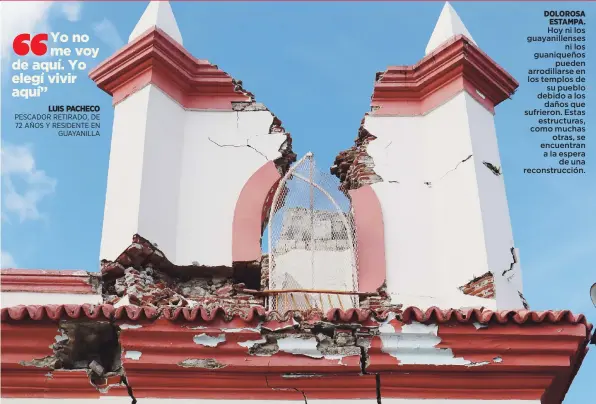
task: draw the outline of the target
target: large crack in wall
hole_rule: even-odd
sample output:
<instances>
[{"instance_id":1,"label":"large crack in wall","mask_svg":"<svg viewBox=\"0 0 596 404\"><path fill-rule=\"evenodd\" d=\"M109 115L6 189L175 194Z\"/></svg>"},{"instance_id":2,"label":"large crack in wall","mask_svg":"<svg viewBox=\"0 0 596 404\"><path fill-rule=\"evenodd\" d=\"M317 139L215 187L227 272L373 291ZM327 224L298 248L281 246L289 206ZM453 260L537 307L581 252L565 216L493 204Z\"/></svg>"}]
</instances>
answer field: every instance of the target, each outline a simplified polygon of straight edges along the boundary
<instances>
[{"instance_id":1,"label":"large crack in wall","mask_svg":"<svg viewBox=\"0 0 596 404\"><path fill-rule=\"evenodd\" d=\"M292 138L290 133L285 130L280 119L267 108L264 104L253 101L246 102L232 102L232 108L237 114L239 120L239 112L266 111L272 115L272 122L269 128L268 135L283 135L286 139L282 141L277 151L281 156L273 160L278 170L282 176L287 172L291 164L296 161L297 156L292 149ZM257 135L246 139L246 144L224 145L217 144L214 140L210 139L209 140L221 147L231 146L234 147L247 147L252 149L263 156L267 160L269 160L268 156L260 150L252 141L258 136L264 135Z\"/></svg>"}]
</instances>

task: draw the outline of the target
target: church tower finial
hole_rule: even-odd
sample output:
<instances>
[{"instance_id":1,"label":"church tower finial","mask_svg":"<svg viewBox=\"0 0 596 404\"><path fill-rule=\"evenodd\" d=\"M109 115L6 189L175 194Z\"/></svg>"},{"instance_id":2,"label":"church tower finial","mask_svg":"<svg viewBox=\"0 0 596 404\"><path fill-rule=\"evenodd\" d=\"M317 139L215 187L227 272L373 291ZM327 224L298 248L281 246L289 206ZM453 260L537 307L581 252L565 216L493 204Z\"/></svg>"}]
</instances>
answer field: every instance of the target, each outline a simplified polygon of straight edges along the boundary
<instances>
[{"instance_id":1,"label":"church tower finial","mask_svg":"<svg viewBox=\"0 0 596 404\"><path fill-rule=\"evenodd\" d=\"M159 28L181 45L183 44L182 36L179 29L169 1L158 1L154 0L149 2L149 4L129 37L129 43L142 35L148 30L154 27Z\"/></svg>"},{"instance_id":2,"label":"church tower finial","mask_svg":"<svg viewBox=\"0 0 596 404\"><path fill-rule=\"evenodd\" d=\"M454 9L449 2L446 2L442 10L426 48L425 53L427 55L431 53L446 41L457 35L465 35L471 42L475 43L471 36L471 35Z\"/></svg>"}]
</instances>

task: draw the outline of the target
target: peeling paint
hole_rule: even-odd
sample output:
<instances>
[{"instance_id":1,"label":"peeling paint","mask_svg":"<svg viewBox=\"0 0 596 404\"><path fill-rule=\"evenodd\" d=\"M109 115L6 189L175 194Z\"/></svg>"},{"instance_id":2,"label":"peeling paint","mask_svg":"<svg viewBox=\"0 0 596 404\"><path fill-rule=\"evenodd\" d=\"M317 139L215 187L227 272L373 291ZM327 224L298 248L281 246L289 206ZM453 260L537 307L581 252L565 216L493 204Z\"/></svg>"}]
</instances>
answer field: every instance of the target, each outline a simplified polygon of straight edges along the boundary
<instances>
[{"instance_id":1,"label":"peeling paint","mask_svg":"<svg viewBox=\"0 0 596 404\"><path fill-rule=\"evenodd\" d=\"M19 364L23 366L29 366L43 368L49 368L54 369L57 359L53 356L46 356L46 357L39 359L34 359L30 361L20 361Z\"/></svg>"},{"instance_id":2,"label":"peeling paint","mask_svg":"<svg viewBox=\"0 0 596 404\"><path fill-rule=\"evenodd\" d=\"M498 363L504 362L503 361L502 357L498 356L494 358L493 361L493 362Z\"/></svg>"},{"instance_id":3,"label":"peeling paint","mask_svg":"<svg viewBox=\"0 0 596 404\"><path fill-rule=\"evenodd\" d=\"M260 356L270 356L278 352L279 352L279 347L275 338L263 336L264 342L258 341L253 341L254 343L249 349L249 355Z\"/></svg>"},{"instance_id":4,"label":"peeling paint","mask_svg":"<svg viewBox=\"0 0 596 404\"><path fill-rule=\"evenodd\" d=\"M205 346L210 347L216 347L217 345L226 341L225 334L220 334L219 336L215 337L210 336L206 334L198 334L200 335L195 335L193 338L193 342L196 344Z\"/></svg>"},{"instance_id":5,"label":"peeling paint","mask_svg":"<svg viewBox=\"0 0 596 404\"><path fill-rule=\"evenodd\" d=\"M202 330L210 328L206 326L201 326L189 327L185 325L181 326L184 328L187 328L193 330Z\"/></svg>"},{"instance_id":6,"label":"peeling paint","mask_svg":"<svg viewBox=\"0 0 596 404\"><path fill-rule=\"evenodd\" d=\"M128 359L137 360L139 360L142 354L142 352L138 351L126 351L125 355L124 357Z\"/></svg>"},{"instance_id":7,"label":"peeling paint","mask_svg":"<svg viewBox=\"0 0 596 404\"><path fill-rule=\"evenodd\" d=\"M419 323L406 324L402 325L400 332L396 332L393 326L389 324L389 319L379 327L380 336L382 343L382 351L390 355L399 360L400 365L412 364L429 365L449 365L478 366L488 364L488 362L484 363L473 363L463 358L455 357L451 349L447 348L436 348L442 339L438 335L438 325L434 324L427 325Z\"/></svg>"},{"instance_id":8,"label":"peeling paint","mask_svg":"<svg viewBox=\"0 0 596 404\"><path fill-rule=\"evenodd\" d=\"M261 323L254 328L221 328L221 330L225 333L239 333L245 331L260 333L261 329Z\"/></svg>"},{"instance_id":9,"label":"peeling paint","mask_svg":"<svg viewBox=\"0 0 596 404\"><path fill-rule=\"evenodd\" d=\"M487 365L491 362L485 361L483 362L472 362L466 365L468 367L470 367L481 366Z\"/></svg>"},{"instance_id":10,"label":"peeling paint","mask_svg":"<svg viewBox=\"0 0 596 404\"><path fill-rule=\"evenodd\" d=\"M262 339L256 340L251 340L242 342L238 342L238 345L248 348L250 350L254 345L259 344L266 343L267 341L265 337L260 338Z\"/></svg>"},{"instance_id":11,"label":"peeling paint","mask_svg":"<svg viewBox=\"0 0 596 404\"><path fill-rule=\"evenodd\" d=\"M206 359L200 359L188 358L178 363L179 366L184 367L194 367L210 369L219 369L228 366L219 362L214 359L210 358Z\"/></svg>"},{"instance_id":12,"label":"peeling paint","mask_svg":"<svg viewBox=\"0 0 596 404\"><path fill-rule=\"evenodd\" d=\"M473 324L476 329L488 328L488 325L479 323L480 322L474 322Z\"/></svg>"},{"instance_id":13,"label":"peeling paint","mask_svg":"<svg viewBox=\"0 0 596 404\"><path fill-rule=\"evenodd\" d=\"M61 329L60 332L62 333L59 335L55 336L55 340L57 343L63 341L68 341L69 338L68 337L65 333L64 330Z\"/></svg>"},{"instance_id":14,"label":"peeling paint","mask_svg":"<svg viewBox=\"0 0 596 404\"><path fill-rule=\"evenodd\" d=\"M286 337L278 339L279 350L285 352L297 355L303 355L308 356L314 358L323 358L323 354L317 349L318 343L317 339L314 337L303 338L296 336L286 336Z\"/></svg>"},{"instance_id":15,"label":"peeling paint","mask_svg":"<svg viewBox=\"0 0 596 404\"><path fill-rule=\"evenodd\" d=\"M142 325L138 324L121 324L120 327L120 329L137 329L142 327Z\"/></svg>"}]
</instances>

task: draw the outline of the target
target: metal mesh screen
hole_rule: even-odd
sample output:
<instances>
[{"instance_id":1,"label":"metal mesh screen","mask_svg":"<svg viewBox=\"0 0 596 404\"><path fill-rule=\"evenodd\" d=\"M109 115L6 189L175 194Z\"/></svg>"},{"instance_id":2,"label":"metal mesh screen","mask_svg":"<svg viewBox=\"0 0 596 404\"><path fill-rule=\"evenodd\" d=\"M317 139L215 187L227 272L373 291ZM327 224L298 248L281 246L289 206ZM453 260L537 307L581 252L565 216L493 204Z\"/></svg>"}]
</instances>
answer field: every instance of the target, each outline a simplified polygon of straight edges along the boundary
<instances>
[{"instance_id":1,"label":"metal mesh screen","mask_svg":"<svg viewBox=\"0 0 596 404\"><path fill-rule=\"evenodd\" d=\"M274 293L269 296L269 307L282 312L291 309L305 309L318 308L324 311L332 307L357 307L359 298L354 294L345 294L333 292L357 292L357 270L356 239L350 200L339 188L340 184L337 178L316 169L314 157L309 153L292 167L280 182L273 199L268 227L269 275L269 289Z\"/></svg>"}]
</instances>

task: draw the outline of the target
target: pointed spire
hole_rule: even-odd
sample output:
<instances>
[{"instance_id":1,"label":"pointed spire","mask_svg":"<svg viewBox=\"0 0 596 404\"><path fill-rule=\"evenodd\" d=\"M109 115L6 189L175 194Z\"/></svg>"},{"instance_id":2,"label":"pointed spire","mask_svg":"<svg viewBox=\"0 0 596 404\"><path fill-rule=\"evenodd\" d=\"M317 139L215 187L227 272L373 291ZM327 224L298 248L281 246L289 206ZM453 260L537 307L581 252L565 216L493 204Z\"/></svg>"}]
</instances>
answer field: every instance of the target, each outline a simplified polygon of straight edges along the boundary
<instances>
[{"instance_id":1,"label":"pointed spire","mask_svg":"<svg viewBox=\"0 0 596 404\"><path fill-rule=\"evenodd\" d=\"M425 53L428 55L445 42L454 36L462 34L475 44L469 32L456 12L449 2L446 2L443 8L426 48Z\"/></svg>"},{"instance_id":2,"label":"pointed spire","mask_svg":"<svg viewBox=\"0 0 596 404\"><path fill-rule=\"evenodd\" d=\"M153 27L159 28L175 40L182 45L183 43L181 34L171 7L169 1L162 1L154 0L149 2L149 4L134 29L129 38L129 43Z\"/></svg>"}]
</instances>

